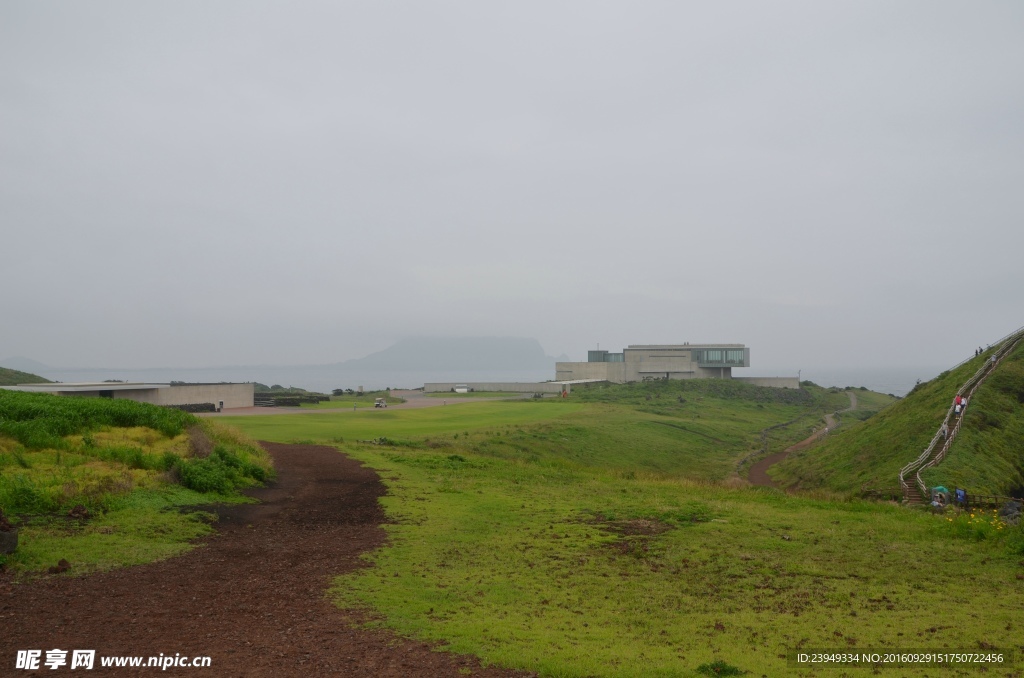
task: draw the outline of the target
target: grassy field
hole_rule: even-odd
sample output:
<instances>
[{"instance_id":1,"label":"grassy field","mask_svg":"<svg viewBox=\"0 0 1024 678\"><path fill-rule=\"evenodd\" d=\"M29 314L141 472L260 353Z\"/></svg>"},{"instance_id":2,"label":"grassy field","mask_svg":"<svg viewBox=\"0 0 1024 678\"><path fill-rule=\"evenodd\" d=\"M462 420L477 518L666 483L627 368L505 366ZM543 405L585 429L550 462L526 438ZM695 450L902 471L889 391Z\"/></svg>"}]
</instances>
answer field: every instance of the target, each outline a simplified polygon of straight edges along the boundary
<instances>
[{"instance_id":1,"label":"grassy field","mask_svg":"<svg viewBox=\"0 0 1024 678\"><path fill-rule=\"evenodd\" d=\"M19 545L16 553L0 557L0 566L9 566L19 573L32 573L68 560L75 574L174 555L191 547L189 541L210 531L207 514L178 510L182 507L244 500L237 490L273 477L269 455L242 434L182 412L124 400L63 397L0 391L0 509L19 530Z\"/></svg>"},{"instance_id":2,"label":"grassy field","mask_svg":"<svg viewBox=\"0 0 1024 678\"><path fill-rule=\"evenodd\" d=\"M377 624L503 665L538 671L545 676L674 676L729 675L732 669L755 675L843 675L839 672L796 669L785 657L798 649L1013 649L1024 653L1024 534L983 516L937 516L886 504L790 496L771 490L721 485L740 455L758 444L760 428L797 419L794 429L810 428L822 409L848 405L846 393L821 390L798 402L775 402L772 394L682 393L672 384L650 384L556 401L461 404L455 407L352 415L326 423L310 417L239 418L236 423L257 438L330 442L379 471L388 486L389 545L369 556L373 566L337 580L334 592L339 604L368 610ZM886 675L967 675L966 671L912 668L887 670Z\"/></svg>"},{"instance_id":3,"label":"grassy field","mask_svg":"<svg viewBox=\"0 0 1024 678\"><path fill-rule=\"evenodd\" d=\"M519 398L531 395L530 394L518 392L475 391L464 393L440 392L426 393L425 397L444 399L488 398Z\"/></svg>"},{"instance_id":4,"label":"grassy field","mask_svg":"<svg viewBox=\"0 0 1024 678\"><path fill-rule=\"evenodd\" d=\"M369 410L311 417L282 415L273 417L222 417L217 420L241 428L254 438L283 442L315 442L338 443L385 439L401 443L441 446L458 442L475 453L500 458L528 455L548 455L577 465L718 481L736 478L741 460L754 457L762 445L761 431L780 423L793 422L769 433L778 446L802 440L819 422L823 410L848 402L847 396L816 389L814 393L782 393L745 385L737 392L717 393L709 386L657 382L646 386L643 394L630 384L610 389L578 390L568 400L554 399L460 403L451 407L408 410Z\"/></svg>"},{"instance_id":5,"label":"grassy field","mask_svg":"<svg viewBox=\"0 0 1024 678\"><path fill-rule=\"evenodd\" d=\"M451 407L400 410L368 408L355 412L340 412L336 415L326 414L313 417L301 414L266 417L219 417L217 421L243 430L253 438L281 442L295 442L310 441L322 442L372 440L383 437L403 441L432 436L451 436L482 428L515 424L529 424L556 418L581 407L577 404L558 409L531 402L513 403L466 403Z\"/></svg>"}]
</instances>

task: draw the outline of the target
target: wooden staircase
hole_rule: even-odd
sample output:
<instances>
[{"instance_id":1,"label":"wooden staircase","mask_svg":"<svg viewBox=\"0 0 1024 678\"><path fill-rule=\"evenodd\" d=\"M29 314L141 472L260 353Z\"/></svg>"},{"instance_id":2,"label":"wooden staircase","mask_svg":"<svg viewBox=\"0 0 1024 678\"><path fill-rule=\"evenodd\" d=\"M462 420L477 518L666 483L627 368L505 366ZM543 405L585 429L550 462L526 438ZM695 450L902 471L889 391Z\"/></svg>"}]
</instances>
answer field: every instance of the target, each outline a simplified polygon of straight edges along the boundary
<instances>
[{"instance_id":1,"label":"wooden staircase","mask_svg":"<svg viewBox=\"0 0 1024 678\"><path fill-rule=\"evenodd\" d=\"M904 491L904 504L911 506L923 506L927 503L921 494L919 489L915 484L911 483Z\"/></svg>"}]
</instances>

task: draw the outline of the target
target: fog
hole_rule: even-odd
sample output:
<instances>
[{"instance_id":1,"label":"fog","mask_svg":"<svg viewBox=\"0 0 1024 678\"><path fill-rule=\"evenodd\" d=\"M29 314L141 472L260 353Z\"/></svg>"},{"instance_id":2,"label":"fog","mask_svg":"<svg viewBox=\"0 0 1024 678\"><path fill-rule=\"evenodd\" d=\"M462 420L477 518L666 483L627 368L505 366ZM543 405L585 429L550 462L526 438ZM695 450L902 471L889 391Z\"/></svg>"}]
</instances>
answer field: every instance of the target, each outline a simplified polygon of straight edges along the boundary
<instances>
[{"instance_id":1,"label":"fog","mask_svg":"<svg viewBox=\"0 0 1024 678\"><path fill-rule=\"evenodd\" d=\"M142 367L325 363L357 358L411 336L509 336L538 338L547 354L585 359L587 348L619 349L630 343L733 342L749 345L755 370L791 374L814 365L840 368L951 365L1024 324L1024 190L1024 4L1000 2L606 2L78 3L7 0L0 9L0 357L25 356L49 365Z\"/></svg>"}]
</instances>

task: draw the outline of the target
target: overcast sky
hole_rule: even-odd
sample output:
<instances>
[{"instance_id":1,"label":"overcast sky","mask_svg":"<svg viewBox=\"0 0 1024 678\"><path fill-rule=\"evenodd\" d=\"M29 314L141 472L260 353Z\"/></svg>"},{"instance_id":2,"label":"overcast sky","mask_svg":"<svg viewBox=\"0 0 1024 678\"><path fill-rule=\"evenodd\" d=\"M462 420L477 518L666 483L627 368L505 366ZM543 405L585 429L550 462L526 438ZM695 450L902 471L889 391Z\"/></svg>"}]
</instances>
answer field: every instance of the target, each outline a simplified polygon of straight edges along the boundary
<instances>
[{"instance_id":1,"label":"overcast sky","mask_svg":"<svg viewBox=\"0 0 1024 678\"><path fill-rule=\"evenodd\" d=\"M54 2L3 0L0 14L0 358L19 355L60 366L185 366L323 363L363 356L410 335L537 337L549 354L584 359L587 348L619 349L630 343L735 342L750 345L754 368L787 370L814 365L950 365L1024 323L1024 4L1017 2L437 2Z\"/></svg>"}]
</instances>

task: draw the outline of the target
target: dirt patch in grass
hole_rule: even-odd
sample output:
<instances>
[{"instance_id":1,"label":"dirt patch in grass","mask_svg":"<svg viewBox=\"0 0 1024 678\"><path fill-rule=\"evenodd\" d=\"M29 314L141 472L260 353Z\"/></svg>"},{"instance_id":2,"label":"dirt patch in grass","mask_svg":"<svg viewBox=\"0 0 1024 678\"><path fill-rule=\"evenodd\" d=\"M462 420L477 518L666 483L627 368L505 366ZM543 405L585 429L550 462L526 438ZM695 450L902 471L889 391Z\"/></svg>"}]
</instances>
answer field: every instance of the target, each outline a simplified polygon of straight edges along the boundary
<instances>
[{"instance_id":1,"label":"dirt patch in grass","mask_svg":"<svg viewBox=\"0 0 1024 678\"><path fill-rule=\"evenodd\" d=\"M608 521L603 524L605 530L625 536L655 536L672 529L672 526L658 520L638 518L628 520Z\"/></svg>"},{"instance_id":2,"label":"dirt patch in grass","mask_svg":"<svg viewBox=\"0 0 1024 678\"><path fill-rule=\"evenodd\" d=\"M384 515L377 499L386 492L375 473L327 446L266 444L278 469L279 481L250 493L262 503L219 507L218 533L188 554L156 563L74 578L74 563L54 563L57 574L19 583L9 574L0 574L0 634L4 647L0 661L13 666L15 649L93 649L101 656L211 656L210 675L263 677L302 676L509 676L525 674L481 665L475 657L447 653L427 644L402 639L387 631L354 628L353 613L338 609L326 597L327 589L337 575L366 565L361 556L385 543ZM194 676L197 669L171 668L160 675ZM103 669L106 674L137 675L138 669Z\"/></svg>"}]
</instances>

